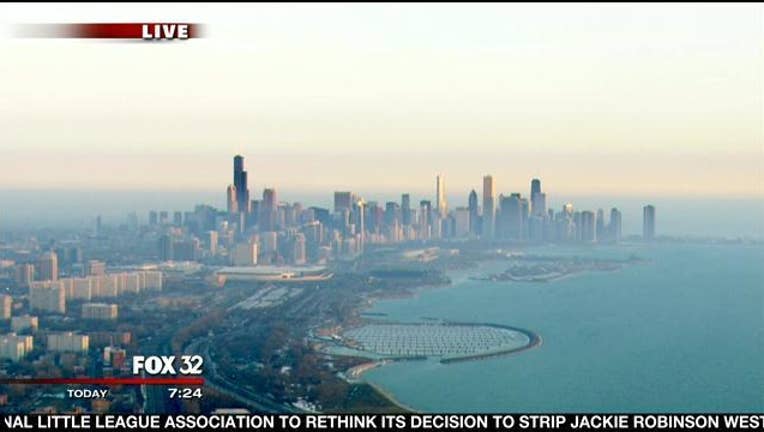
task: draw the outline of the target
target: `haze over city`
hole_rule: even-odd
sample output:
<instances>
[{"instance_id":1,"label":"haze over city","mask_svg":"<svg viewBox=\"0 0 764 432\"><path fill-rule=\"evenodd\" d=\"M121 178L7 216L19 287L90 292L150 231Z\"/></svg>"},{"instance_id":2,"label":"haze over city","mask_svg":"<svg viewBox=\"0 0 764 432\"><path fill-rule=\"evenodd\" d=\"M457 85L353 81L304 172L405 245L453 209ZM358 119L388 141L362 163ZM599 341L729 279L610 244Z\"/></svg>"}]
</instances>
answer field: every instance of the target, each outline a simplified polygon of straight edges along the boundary
<instances>
[{"instance_id":1,"label":"haze over city","mask_svg":"<svg viewBox=\"0 0 764 432\"><path fill-rule=\"evenodd\" d=\"M760 5L703 5L690 9L675 6L453 5L431 9L421 5L292 6L250 5L228 14L233 6L159 5L150 12L157 19L187 20L206 24L206 38L182 43L150 44L13 38L15 23L67 21L67 15L82 21L144 16L147 10L129 5L63 6L54 13L44 5L3 5L1 51L11 67L0 68L0 106L0 144L3 148L2 189L198 190L219 191L232 153L247 154L254 185L308 193L347 188L382 193L429 192L435 173L444 172L454 193L476 187L482 175L493 173L500 191L524 190L529 178L540 177L559 195L760 197L762 193L764 61L762 50L762 9Z\"/></svg>"},{"instance_id":2,"label":"haze over city","mask_svg":"<svg viewBox=\"0 0 764 432\"><path fill-rule=\"evenodd\" d=\"M36 417L38 429L86 429L85 418L110 419L165 420L164 429L275 429L252 421L280 418L281 427L334 430L409 429L686 429L758 428L764 420L764 282L764 6L760 4L388 4L0 5L0 410L6 427L21 428ZM380 426L348 423L387 418ZM133 423L135 430L161 426ZM460 421L483 418L481 426Z\"/></svg>"}]
</instances>

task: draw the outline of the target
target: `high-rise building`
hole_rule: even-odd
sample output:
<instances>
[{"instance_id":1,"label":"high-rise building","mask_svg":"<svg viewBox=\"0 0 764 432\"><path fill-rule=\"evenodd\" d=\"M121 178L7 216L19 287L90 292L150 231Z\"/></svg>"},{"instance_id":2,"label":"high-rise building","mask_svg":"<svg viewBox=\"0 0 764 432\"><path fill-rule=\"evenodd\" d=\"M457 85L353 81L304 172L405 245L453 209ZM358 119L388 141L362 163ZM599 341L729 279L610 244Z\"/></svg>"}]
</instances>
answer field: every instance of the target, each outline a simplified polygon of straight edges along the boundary
<instances>
[{"instance_id":1,"label":"high-rise building","mask_svg":"<svg viewBox=\"0 0 764 432\"><path fill-rule=\"evenodd\" d=\"M420 202L418 220L418 226L419 230L418 237L421 239L429 239L431 235L431 229L432 222L431 218L432 214L432 210L431 201L427 200L421 200Z\"/></svg>"},{"instance_id":2,"label":"high-rise building","mask_svg":"<svg viewBox=\"0 0 764 432\"><path fill-rule=\"evenodd\" d=\"M56 253L52 251L48 251L41 256L38 262L38 266L39 280L49 280L54 281L58 279L58 257Z\"/></svg>"},{"instance_id":3,"label":"high-rise building","mask_svg":"<svg viewBox=\"0 0 764 432\"><path fill-rule=\"evenodd\" d=\"M16 335L15 333L11 333L0 336L0 358L4 359L8 359L12 361L19 361L33 350L33 336L25 335Z\"/></svg>"},{"instance_id":4,"label":"high-rise building","mask_svg":"<svg viewBox=\"0 0 764 432\"><path fill-rule=\"evenodd\" d=\"M474 235L479 235L479 210L478 197L476 191L472 189L468 197L469 221L469 232Z\"/></svg>"},{"instance_id":5,"label":"high-rise building","mask_svg":"<svg viewBox=\"0 0 764 432\"><path fill-rule=\"evenodd\" d=\"M174 260L174 242L172 236L165 234L160 237L158 241L159 256L160 260L165 261L169 261Z\"/></svg>"},{"instance_id":6,"label":"high-rise building","mask_svg":"<svg viewBox=\"0 0 764 432\"><path fill-rule=\"evenodd\" d=\"M595 213L591 211L582 211L580 214L580 223L577 227L577 232L580 232L580 239L585 242L593 242L596 240Z\"/></svg>"},{"instance_id":7,"label":"high-rise building","mask_svg":"<svg viewBox=\"0 0 764 432\"><path fill-rule=\"evenodd\" d=\"M407 194L402 194L401 201L401 213L402 225L407 226L411 225L412 222L411 217L412 215L410 199L410 194L406 193Z\"/></svg>"},{"instance_id":8,"label":"high-rise building","mask_svg":"<svg viewBox=\"0 0 764 432\"><path fill-rule=\"evenodd\" d=\"M596 239L599 243L605 241L607 237L605 219L604 214L604 210L600 208L597 210L596 217Z\"/></svg>"},{"instance_id":9,"label":"high-rise building","mask_svg":"<svg viewBox=\"0 0 764 432\"><path fill-rule=\"evenodd\" d=\"M523 239L523 225L524 221L523 212L524 208L528 204L523 204L522 199L519 193L512 193L509 197L502 195L500 198L500 208L496 222L496 230L500 235L501 238L515 240L519 240Z\"/></svg>"},{"instance_id":10,"label":"high-rise building","mask_svg":"<svg viewBox=\"0 0 764 432\"><path fill-rule=\"evenodd\" d=\"M353 204L353 200L352 193L348 191L334 191L334 212L336 213L342 210L350 210Z\"/></svg>"},{"instance_id":11,"label":"high-rise building","mask_svg":"<svg viewBox=\"0 0 764 432\"><path fill-rule=\"evenodd\" d=\"M307 263L306 240L304 233L296 233L293 240L293 246L292 263L298 265L303 265Z\"/></svg>"},{"instance_id":12,"label":"high-rise building","mask_svg":"<svg viewBox=\"0 0 764 432\"><path fill-rule=\"evenodd\" d=\"M88 335L82 335L71 332L64 332L62 333L53 333L47 335L47 350L51 352L86 352L89 347L89 339Z\"/></svg>"},{"instance_id":13,"label":"high-rise building","mask_svg":"<svg viewBox=\"0 0 764 432\"><path fill-rule=\"evenodd\" d=\"M622 234L622 215L620 211L616 208L612 208L610 214L610 219L608 227L609 237L611 241L616 242L620 242Z\"/></svg>"},{"instance_id":14,"label":"high-rise building","mask_svg":"<svg viewBox=\"0 0 764 432\"><path fill-rule=\"evenodd\" d=\"M471 209L468 207L457 207L453 212L453 236L457 238L465 237L470 234L471 224Z\"/></svg>"},{"instance_id":15,"label":"high-rise building","mask_svg":"<svg viewBox=\"0 0 764 432\"><path fill-rule=\"evenodd\" d=\"M240 155L236 155L233 160L233 166L234 170L233 175L233 184L235 188L235 194L238 211L240 212L249 213L249 191L248 186L247 171L244 170L244 158Z\"/></svg>"},{"instance_id":16,"label":"high-rise building","mask_svg":"<svg viewBox=\"0 0 764 432\"><path fill-rule=\"evenodd\" d=\"M262 200L260 206L260 212L259 221L260 231L275 231L279 223L278 210L278 202L277 193L275 188L265 188L263 191Z\"/></svg>"},{"instance_id":17,"label":"high-rise building","mask_svg":"<svg viewBox=\"0 0 764 432\"><path fill-rule=\"evenodd\" d=\"M643 207L643 240L648 241L652 241L655 236L655 207L652 205L647 205Z\"/></svg>"},{"instance_id":18,"label":"high-rise building","mask_svg":"<svg viewBox=\"0 0 764 432\"><path fill-rule=\"evenodd\" d=\"M441 175L436 175L436 206L438 214L440 218L444 218L447 214L448 210L446 195L445 184L445 178Z\"/></svg>"},{"instance_id":19,"label":"high-rise building","mask_svg":"<svg viewBox=\"0 0 764 432\"><path fill-rule=\"evenodd\" d=\"M231 255L231 264L234 266L253 266L257 264L258 247L256 243L252 242L237 243L233 249Z\"/></svg>"},{"instance_id":20,"label":"high-rise building","mask_svg":"<svg viewBox=\"0 0 764 432\"><path fill-rule=\"evenodd\" d=\"M211 230L207 232L205 245L210 255L214 256L217 252L218 240L219 236L217 231Z\"/></svg>"},{"instance_id":21,"label":"high-rise building","mask_svg":"<svg viewBox=\"0 0 764 432\"><path fill-rule=\"evenodd\" d=\"M178 227L182 226L183 222L183 216L181 211L175 211L173 214L173 225Z\"/></svg>"},{"instance_id":22,"label":"high-rise building","mask_svg":"<svg viewBox=\"0 0 764 432\"><path fill-rule=\"evenodd\" d=\"M104 262L97 260L89 260L85 266L85 276L95 276L104 275L105 273L106 266Z\"/></svg>"},{"instance_id":23,"label":"high-rise building","mask_svg":"<svg viewBox=\"0 0 764 432\"><path fill-rule=\"evenodd\" d=\"M63 314L66 312L66 290L63 282L59 281L49 281L35 282L31 283L29 289L29 304L31 309Z\"/></svg>"},{"instance_id":24,"label":"high-rise building","mask_svg":"<svg viewBox=\"0 0 764 432\"><path fill-rule=\"evenodd\" d=\"M357 198L353 203L352 214L353 222L360 237L357 246L359 252L362 252L365 244L366 236L366 227L365 223L366 215L366 201L362 198Z\"/></svg>"},{"instance_id":25,"label":"high-rise building","mask_svg":"<svg viewBox=\"0 0 764 432\"><path fill-rule=\"evenodd\" d=\"M34 271L35 273L34 265L30 264L19 264L16 268L16 284L20 286L27 286L34 281Z\"/></svg>"},{"instance_id":26,"label":"high-rise building","mask_svg":"<svg viewBox=\"0 0 764 432\"><path fill-rule=\"evenodd\" d=\"M10 295L0 295L0 308L2 309L0 312L2 315L1 319L6 320L11 319L12 312L13 300Z\"/></svg>"},{"instance_id":27,"label":"high-rise building","mask_svg":"<svg viewBox=\"0 0 764 432\"><path fill-rule=\"evenodd\" d=\"M94 303L84 303L82 306L81 315L83 319L92 320L115 320L118 316L118 304Z\"/></svg>"},{"instance_id":28,"label":"high-rise building","mask_svg":"<svg viewBox=\"0 0 764 432\"><path fill-rule=\"evenodd\" d=\"M482 225L483 237L489 239L494 236L495 229L494 225L495 219L494 198L495 194L493 178L490 174L483 177L483 214Z\"/></svg>"},{"instance_id":29,"label":"high-rise building","mask_svg":"<svg viewBox=\"0 0 764 432\"><path fill-rule=\"evenodd\" d=\"M531 193L530 191L531 198L535 195L541 193L541 183L540 179L536 178L535 178L531 180Z\"/></svg>"},{"instance_id":30,"label":"high-rise building","mask_svg":"<svg viewBox=\"0 0 764 432\"><path fill-rule=\"evenodd\" d=\"M235 185L229 185L227 188L227 209L228 213L238 213L237 191Z\"/></svg>"},{"instance_id":31,"label":"high-rise building","mask_svg":"<svg viewBox=\"0 0 764 432\"><path fill-rule=\"evenodd\" d=\"M546 206L546 194L542 193L541 188L541 183L540 179L532 179L531 184L530 204L531 208L530 211L532 216L540 217L544 217L547 211Z\"/></svg>"}]
</instances>

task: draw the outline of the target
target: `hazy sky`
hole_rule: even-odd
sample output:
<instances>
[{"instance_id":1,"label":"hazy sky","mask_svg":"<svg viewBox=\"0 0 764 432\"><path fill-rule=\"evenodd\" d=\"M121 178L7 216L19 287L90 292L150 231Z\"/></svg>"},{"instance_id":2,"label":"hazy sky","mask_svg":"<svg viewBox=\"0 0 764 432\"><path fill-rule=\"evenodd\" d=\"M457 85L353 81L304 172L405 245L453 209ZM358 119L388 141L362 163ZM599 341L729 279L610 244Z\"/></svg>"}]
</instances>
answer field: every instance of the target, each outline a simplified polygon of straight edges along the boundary
<instances>
[{"instance_id":1,"label":"hazy sky","mask_svg":"<svg viewBox=\"0 0 764 432\"><path fill-rule=\"evenodd\" d=\"M393 5L0 5L0 188L211 189L223 191L231 179L231 156L244 154L254 196L266 185L285 190L331 190L336 189L434 191L436 173L443 172L450 192L479 188L482 174L493 173L499 192L527 191L530 177L540 176L549 192L583 194L761 196L764 165L764 6L755 4L735 5L499 5ZM163 43L13 38L13 25L19 23L180 21L206 23L206 39Z\"/></svg>"}]
</instances>

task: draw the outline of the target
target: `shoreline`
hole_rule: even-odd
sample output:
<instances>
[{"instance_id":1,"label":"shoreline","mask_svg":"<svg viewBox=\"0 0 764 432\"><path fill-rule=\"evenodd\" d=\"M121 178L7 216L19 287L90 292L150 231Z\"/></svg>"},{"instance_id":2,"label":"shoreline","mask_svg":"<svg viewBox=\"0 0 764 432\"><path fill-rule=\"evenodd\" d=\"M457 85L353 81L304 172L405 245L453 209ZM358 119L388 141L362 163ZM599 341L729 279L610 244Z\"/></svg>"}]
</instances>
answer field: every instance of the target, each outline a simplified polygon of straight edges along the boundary
<instances>
[{"instance_id":1,"label":"shoreline","mask_svg":"<svg viewBox=\"0 0 764 432\"><path fill-rule=\"evenodd\" d=\"M386 358L374 360L354 366L346 371L345 378L348 382L363 383L368 385L395 406L408 412L419 413L423 412L401 402L391 391L386 389L381 385L363 377L367 372L396 362L429 360L437 357L412 357L410 358ZM543 346L543 338L538 334L527 329L492 323L477 323L444 321L441 325L478 326L486 326L507 329L521 333L528 337L528 343L522 346L504 350L452 358L441 358L437 360L439 364L447 365L460 362L475 361L496 357L509 356ZM415 323L402 323L409 325L419 325Z\"/></svg>"},{"instance_id":2,"label":"shoreline","mask_svg":"<svg viewBox=\"0 0 764 432\"><path fill-rule=\"evenodd\" d=\"M445 365L458 362L477 361L493 357L508 356L543 346L543 338L535 332L522 328L502 324L469 322L445 321L439 318L429 317L420 317L428 321L440 320L443 325L486 326L507 329L521 333L528 337L528 343L522 346L500 351L454 358L438 359L439 363ZM380 385L362 377L367 372L394 362L422 360L426 360L430 357L414 357L410 358L392 358L372 359L368 362L360 364L349 369L344 373L346 381L350 382L361 383L368 385L397 408L413 413L420 413L424 412L403 403L390 391ZM387 314L383 313L366 312L373 308L375 303L380 300L388 300L392 298L380 297L372 297L368 303L358 311L358 317L364 320L371 321L377 319L392 324L397 322L386 320ZM449 275L449 283L437 286L424 285L415 287L408 293L394 298L414 298L423 290L429 288L454 287L454 279ZM462 278L458 278L459 282L473 279L463 274ZM417 325L417 323L405 322L399 324Z\"/></svg>"}]
</instances>

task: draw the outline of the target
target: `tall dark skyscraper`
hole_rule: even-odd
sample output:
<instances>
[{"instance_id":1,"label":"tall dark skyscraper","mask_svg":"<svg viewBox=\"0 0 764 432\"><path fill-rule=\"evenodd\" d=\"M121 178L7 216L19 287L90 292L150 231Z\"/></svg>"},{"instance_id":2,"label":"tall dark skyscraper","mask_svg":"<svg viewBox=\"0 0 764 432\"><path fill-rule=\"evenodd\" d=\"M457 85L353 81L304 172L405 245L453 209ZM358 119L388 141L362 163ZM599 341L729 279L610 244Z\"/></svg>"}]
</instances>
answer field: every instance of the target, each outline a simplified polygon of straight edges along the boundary
<instances>
[{"instance_id":1,"label":"tall dark skyscraper","mask_svg":"<svg viewBox=\"0 0 764 432\"><path fill-rule=\"evenodd\" d=\"M236 199L238 211L247 213L249 209L249 190L247 184L247 173L244 169L244 158L240 155L236 155L233 160L233 166L234 170L233 175L233 184L235 188Z\"/></svg>"},{"instance_id":2,"label":"tall dark skyscraper","mask_svg":"<svg viewBox=\"0 0 764 432\"><path fill-rule=\"evenodd\" d=\"M533 178L531 182L531 191L530 193L532 198L535 194L541 193L541 184L540 179Z\"/></svg>"},{"instance_id":3,"label":"tall dark skyscraper","mask_svg":"<svg viewBox=\"0 0 764 432\"><path fill-rule=\"evenodd\" d=\"M546 195L541 192L541 183L540 179L535 178L531 180L530 202L531 210L531 214L534 216L543 218L546 212Z\"/></svg>"},{"instance_id":4,"label":"tall dark skyscraper","mask_svg":"<svg viewBox=\"0 0 764 432\"><path fill-rule=\"evenodd\" d=\"M352 192L346 191L334 191L334 213L339 212L343 210L350 210L352 207L354 198Z\"/></svg>"},{"instance_id":5,"label":"tall dark skyscraper","mask_svg":"<svg viewBox=\"0 0 764 432\"><path fill-rule=\"evenodd\" d=\"M650 241L654 239L655 235L655 207L651 205L643 206L643 240Z\"/></svg>"}]
</instances>

